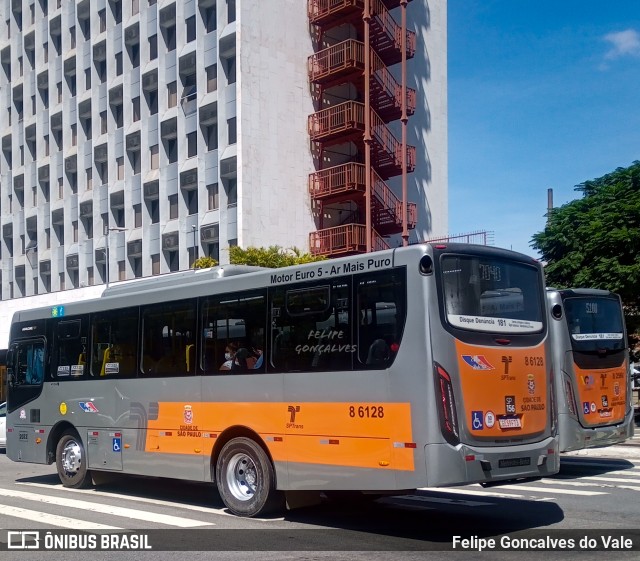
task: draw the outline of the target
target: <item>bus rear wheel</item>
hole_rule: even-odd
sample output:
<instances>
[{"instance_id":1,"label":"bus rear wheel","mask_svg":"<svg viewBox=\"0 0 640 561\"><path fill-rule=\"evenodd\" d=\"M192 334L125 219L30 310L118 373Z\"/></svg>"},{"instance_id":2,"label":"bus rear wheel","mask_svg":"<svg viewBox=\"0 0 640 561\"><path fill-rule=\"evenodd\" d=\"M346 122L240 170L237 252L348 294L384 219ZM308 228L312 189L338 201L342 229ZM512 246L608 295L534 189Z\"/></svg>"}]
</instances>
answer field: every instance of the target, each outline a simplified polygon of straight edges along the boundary
<instances>
[{"instance_id":1,"label":"bus rear wheel","mask_svg":"<svg viewBox=\"0 0 640 561\"><path fill-rule=\"evenodd\" d=\"M239 516L252 517L277 510L284 506L284 494L276 490L275 473L272 463L261 446L249 438L240 437L231 440L224 445L221 451L216 464L216 483L221 497L224 503L231 512Z\"/></svg>"},{"instance_id":2,"label":"bus rear wheel","mask_svg":"<svg viewBox=\"0 0 640 561\"><path fill-rule=\"evenodd\" d=\"M92 483L90 471L87 468L87 460L84 447L80 438L75 431L68 431L63 434L58 443L56 449L56 464L58 474L63 486L71 488L83 488L88 486Z\"/></svg>"}]
</instances>

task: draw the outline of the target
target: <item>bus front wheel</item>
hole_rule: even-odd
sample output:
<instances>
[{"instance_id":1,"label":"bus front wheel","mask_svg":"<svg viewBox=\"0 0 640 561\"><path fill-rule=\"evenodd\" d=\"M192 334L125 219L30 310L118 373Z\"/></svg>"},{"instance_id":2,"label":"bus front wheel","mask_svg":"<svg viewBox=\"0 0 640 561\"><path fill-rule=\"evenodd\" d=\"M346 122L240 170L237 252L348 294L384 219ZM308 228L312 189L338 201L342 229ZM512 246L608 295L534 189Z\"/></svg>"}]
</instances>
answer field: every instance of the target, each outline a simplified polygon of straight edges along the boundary
<instances>
[{"instance_id":1,"label":"bus front wheel","mask_svg":"<svg viewBox=\"0 0 640 561\"><path fill-rule=\"evenodd\" d=\"M221 497L224 503L231 512L239 516L252 517L275 510L284 506L284 495L276 490L275 473L272 463L261 446L249 438L241 437L230 440L225 444L221 451L216 464L216 483Z\"/></svg>"},{"instance_id":2,"label":"bus front wheel","mask_svg":"<svg viewBox=\"0 0 640 561\"><path fill-rule=\"evenodd\" d=\"M62 436L57 444L56 453L56 464L58 474L63 486L71 488L82 488L91 485L91 475L87 467L87 460L84 448L81 439L75 431L67 431Z\"/></svg>"}]
</instances>

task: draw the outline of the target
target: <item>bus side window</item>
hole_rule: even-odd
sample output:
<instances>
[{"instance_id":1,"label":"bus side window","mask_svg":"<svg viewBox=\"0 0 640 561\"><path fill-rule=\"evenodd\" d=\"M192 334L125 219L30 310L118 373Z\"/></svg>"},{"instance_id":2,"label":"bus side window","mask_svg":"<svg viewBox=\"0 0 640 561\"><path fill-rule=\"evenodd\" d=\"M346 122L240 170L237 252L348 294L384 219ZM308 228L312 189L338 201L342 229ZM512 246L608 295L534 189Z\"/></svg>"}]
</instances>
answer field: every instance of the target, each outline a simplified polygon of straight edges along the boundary
<instances>
[{"instance_id":1,"label":"bus side window","mask_svg":"<svg viewBox=\"0 0 640 561\"><path fill-rule=\"evenodd\" d=\"M381 369L386 368L392 363L401 341L402 332L406 315L405 297L406 287L404 276L400 277L401 273L396 271L386 271L378 273L368 273L357 277L358 359L361 364L370 369Z\"/></svg>"},{"instance_id":2,"label":"bus side window","mask_svg":"<svg viewBox=\"0 0 640 561\"><path fill-rule=\"evenodd\" d=\"M60 319L54 326L54 342L52 346L51 374L54 379L78 379L84 377L86 370L85 364L81 360L82 355L86 353L87 341L86 335L83 331L83 321L87 320L81 317L76 319Z\"/></svg>"},{"instance_id":3,"label":"bus side window","mask_svg":"<svg viewBox=\"0 0 640 561\"><path fill-rule=\"evenodd\" d=\"M136 375L138 324L138 307L133 307L96 313L92 316L91 327L91 376L96 377L114 376L121 377L131 377Z\"/></svg>"},{"instance_id":4,"label":"bus side window","mask_svg":"<svg viewBox=\"0 0 640 561\"><path fill-rule=\"evenodd\" d=\"M190 350L195 344L196 320L196 299L188 299L167 304L151 305L143 309L142 316L143 339L142 350L142 366L143 374L147 376L184 376L188 374L195 374L195 364L190 357L195 356L195 350Z\"/></svg>"},{"instance_id":5,"label":"bus side window","mask_svg":"<svg viewBox=\"0 0 640 561\"><path fill-rule=\"evenodd\" d=\"M273 290L271 301L271 365L276 371L285 372L330 371L351 370L356 349L352 337L351 290L351 279L347 277L310 285L279 286Z\"/></svg>"}]
</instances>

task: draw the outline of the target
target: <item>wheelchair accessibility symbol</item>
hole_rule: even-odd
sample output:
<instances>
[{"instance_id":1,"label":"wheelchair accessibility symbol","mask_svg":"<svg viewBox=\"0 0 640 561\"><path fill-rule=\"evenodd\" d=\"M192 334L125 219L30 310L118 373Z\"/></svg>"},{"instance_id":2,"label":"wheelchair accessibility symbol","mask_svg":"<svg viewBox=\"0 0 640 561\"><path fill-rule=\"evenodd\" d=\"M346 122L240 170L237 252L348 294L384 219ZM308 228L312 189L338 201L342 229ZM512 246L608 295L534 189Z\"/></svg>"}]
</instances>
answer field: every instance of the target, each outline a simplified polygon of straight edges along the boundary
<instances>
[{"instance_id":1,"label":"wheelchair accessibility symbol","mask_svg":"<svg viewBox=\"0 0 640 561\"><path fill-rule=\"evenodd\" d=\"M121 438L117 437L119 438L113 438L112 446L113 452L120 452L121 450Z\"/></svg>"},{"instance_id":2,"label":"wheelchair accessibility symbol","mask_svg":"<svg viewBox=\"0 0 640 561\"><path fill-rule=\"evenodd\" d=\"M483 412L481 411L472 411L472 429L475 430L483 430L484 426L483 421Z\"/></svg>"}]
</instances>

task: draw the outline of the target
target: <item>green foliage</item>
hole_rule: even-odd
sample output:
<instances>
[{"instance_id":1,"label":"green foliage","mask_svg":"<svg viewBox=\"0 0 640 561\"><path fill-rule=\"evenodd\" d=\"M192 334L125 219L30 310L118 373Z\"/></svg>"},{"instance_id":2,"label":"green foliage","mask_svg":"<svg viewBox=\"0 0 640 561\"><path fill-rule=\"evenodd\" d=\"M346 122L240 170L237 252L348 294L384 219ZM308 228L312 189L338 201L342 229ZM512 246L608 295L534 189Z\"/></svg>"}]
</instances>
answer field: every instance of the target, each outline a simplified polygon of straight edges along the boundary
<instances>
[{"instance_id":1,"label":"green foliage","mask_svg":"<svg viewBox=\"0 0 640 561\"><path fill-rule=\"evenodd\" d=\"M293 248L285 249L277 245L266 248L247 247L247 249L243 249L238 246L233 246L229 248L231 263L276 268L325 260L324 256L314 256L309 253L303 253L299 248Z\"/></svg>"},{"instance_id":2,"label":"green foliage","mask_svg":"<svg viewBox=\"0 0 640 561\"><path fill-rule=\"evenodd\" d=\"M640 326L640 316L637 311L640 300L640 161L636 161L629 168L620 168L600 178L583 182L574 189L582 193L583 197L551 210L545 230L534 235L531 246L539 252L546 263L545 270L547 285L559 288L572 287L582 287L606 289L618 293L624 302L628 333L634 334Z\"/></svg>"},{"instance_id":3,"label":"green foliage","mask_svg":"<svg viewBox=\"0 0 640 561\"><path fill-rule=\"evenodd\" d=\"M198 258L194 261L193 268L196 269L209 268L218 265L218 262L213 258L209 256L203 256Z\"/></svg>"}]
</instances>

